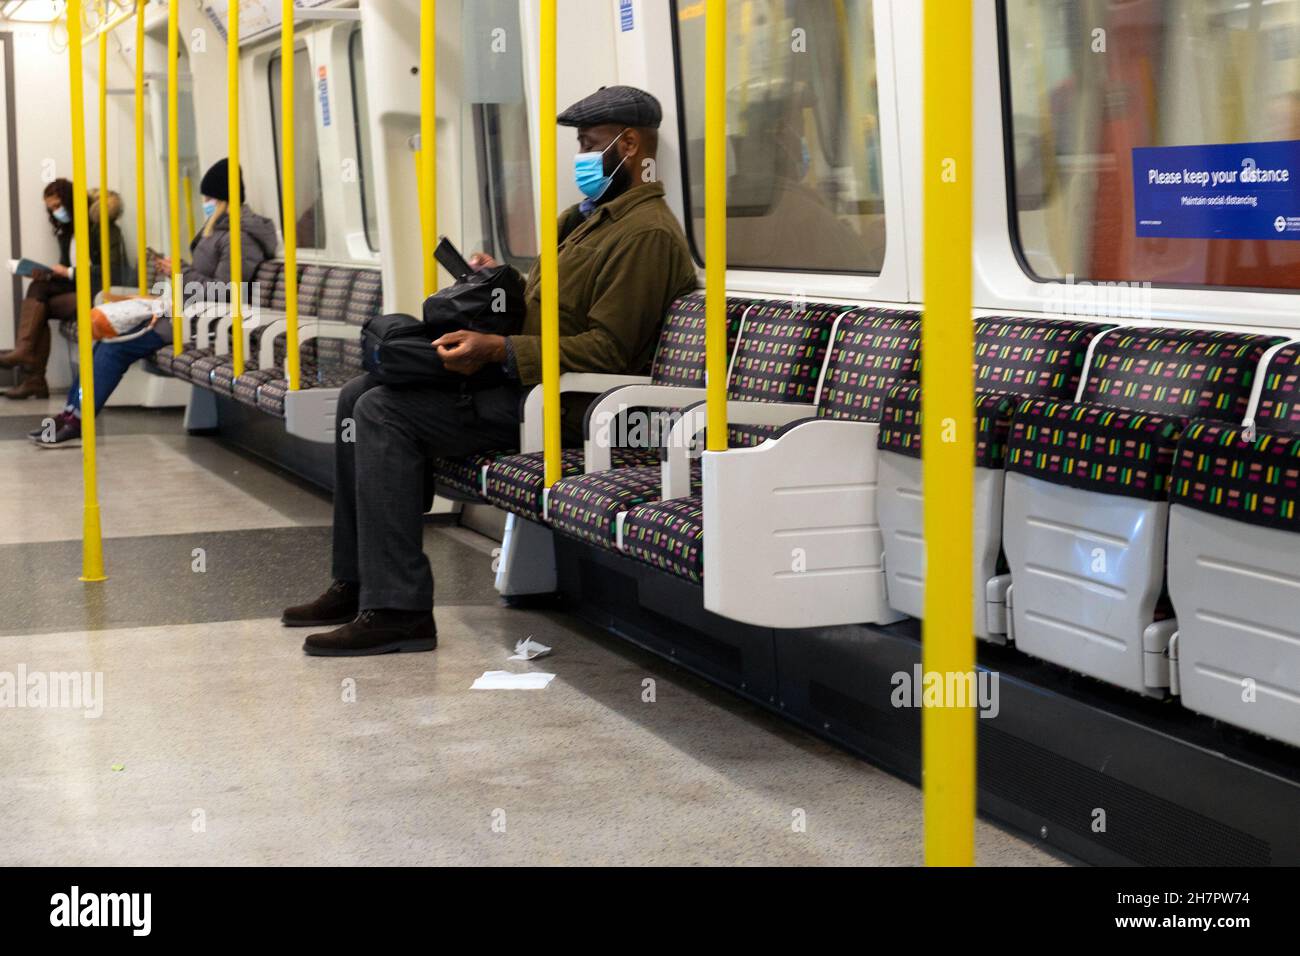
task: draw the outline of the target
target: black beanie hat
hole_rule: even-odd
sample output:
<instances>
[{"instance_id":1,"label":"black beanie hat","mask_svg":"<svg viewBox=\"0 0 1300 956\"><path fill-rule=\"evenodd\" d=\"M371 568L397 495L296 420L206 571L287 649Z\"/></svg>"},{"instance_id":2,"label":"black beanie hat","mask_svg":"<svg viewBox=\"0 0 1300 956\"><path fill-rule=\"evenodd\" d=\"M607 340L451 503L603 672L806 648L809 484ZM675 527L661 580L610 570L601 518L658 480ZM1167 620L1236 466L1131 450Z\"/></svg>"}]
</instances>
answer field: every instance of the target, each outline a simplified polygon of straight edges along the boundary
<instances>
[{"instance_id":1,"label":"black beanie hat","mask_svg":"<svg viewBox=\"0 0 1300 956\"><path fill-rule=\"evenodd\" d=\"M222 202L229 202L229 172L227 159L223 158L209 168L202 178L200 185L200 194ZM246 198L246 190L241 167L240 174L240 188L241 198Z\"/></svg>"}]
</instances>

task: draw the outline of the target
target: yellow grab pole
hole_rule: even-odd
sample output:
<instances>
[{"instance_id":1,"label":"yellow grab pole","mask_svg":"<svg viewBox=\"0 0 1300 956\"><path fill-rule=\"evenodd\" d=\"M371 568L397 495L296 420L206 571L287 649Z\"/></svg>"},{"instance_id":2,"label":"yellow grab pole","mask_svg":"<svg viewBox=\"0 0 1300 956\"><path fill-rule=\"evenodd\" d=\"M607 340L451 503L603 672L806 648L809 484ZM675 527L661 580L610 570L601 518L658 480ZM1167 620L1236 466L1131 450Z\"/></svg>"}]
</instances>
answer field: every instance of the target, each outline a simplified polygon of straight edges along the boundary
<instances>
[{"instance_id":1,"label":"yellow grab pole","mask_svg":"<svg viewBox=\"0 0 1300 956\"><path fill-rule=\"evenodd\" d=\"M559 315L558 304L558 240L556 115L557 20L556 0L542 0L540 8L540 96L539 100L540 206L541 357L542 363L544 460L544 486L549 488L562 477L561 453Z\"/></svg>"},{"instance_id":2,"label":"yellow grab pole","mask_svg":"<svg viewBox=\"0 0 1300 956\"><path fill-rule=\"evenodd\" d=\"M300 372L298 310L295 156L294 123L294 0L283 0L281 32L281 120L283 205L286 299L286 370L289 390L296 391L300 386Z\"/></svg>"},{"instance_id":3,"label":"yellow grab pole","mask_svg":"<svg viewBox=\"0 0 1300 956\"><path fill-rule=\"evenodd\" d=\"M421 109L419 166L424 294L428 296L437 290L437 265L433 255L437 240L436 105L436 0L421 0L420 39L420 95Z\"/></svg>"},{"instance_id":4,"label":"yellow grab pole","mask_svg":"<svg viewBox=\"0 0 1300 956\"><path fill-rule=\"evenodd\" d=\"M946 687L973 686L955 678L975 673L972 600L973 560L974 403L972 289L973 122L972 117L972 3L926 0L924 10L924 152L923 237L924 307L922 341L923 460L924 526L929 573L925 593L922 651L924 676ZM922 717L925 859L932 866L969 866L974 864L975 766L976 720L973 700L945 700L938 706L924 706Z\"/></svg>"},{"instance_id":5,"label":"yellow grab pole","mask_svg":"<svg viewBox=\"0 0 1300 956\"><path fill-rule=\"evenodd\" d=\"M93 352L90 313L91 256L86 178L86 152L81 10L79 1L67 6L71 130L73 161L74 209L74 236L81 237L76 243L75 276L78 330L78 356L80 376L83 459L83 566L81 580L89 582L105 580L101 526L97 489Z\"/></svg>"},{"instance_id":6,"label":"yellow grab pole","mask_svg":"<svg viewBox=\"0 0 1300 956\"><path fill-rule=\"evenodd\" d=\"M144 8L146 0L136 0L136 27L135 40L136 48L134 104L135 110L136 190L137 222L137 266L138 294L143 297L149 292L148 286L146 194L146 186L144 177L145 161L145 126L144 67L145 23Z\"/></svg>"},{"instance_id":7,"label":"yellow grab pole","mask_svg":"<svg viewBox=\"0 0 1300 956\"><path fill-rule=\"evenodd\" d=\"M728 444L726 399L727 319L725 292L727 258L726 241L726 0L707 0L705 32L705 242L707 450L724 452Z\"/></svg>"},{"instance_id":8,"label":"yellow grab pole","mask_svg":"<svg viewBox=\"0 0 1300 956\"><path fill-rule=\"evenodd\" d=\"M98 36L99 122L99 234L101 269L101 288L107 301L112 285L110 225L108 213L108 139L107 130L108 120L107 107L108 63L107 48L108 30L101 29ZM103 0L98 0L97 7L101 24L106 20L106 7Z\"/></svg>"},{"instance_id":9,"label":"yellow grab pole","mask_svg":"<svg viewBox=\"0 0 1300 956\"><path fill-rule=\"evenodd\" d=\"M230 292L232 304L232 332L233 372L236 377L244 374L244 354L242 298L243 283L242 262L242 201L240 164L239 99L239 2L233 2L228 5L227 41L228 45L227 73L228 89L228 168L229 172L228 203L230 246Z\"/></svg>"},{"instance_id":10,"label":"yellow grab pole","mask_svg":"<svg viewBox=\"0 0 1300 956\"><path fill-rule=\"evenodd\" d=\"M178 88L179 24L179 0L169 0L168 30L168 141L169 175L169 220L171 273L170 277L172 316L173 351L177 355L182 353L184 341L183 291L181 287L180 192L179 173Z\"/></svg>"}]
</instances>

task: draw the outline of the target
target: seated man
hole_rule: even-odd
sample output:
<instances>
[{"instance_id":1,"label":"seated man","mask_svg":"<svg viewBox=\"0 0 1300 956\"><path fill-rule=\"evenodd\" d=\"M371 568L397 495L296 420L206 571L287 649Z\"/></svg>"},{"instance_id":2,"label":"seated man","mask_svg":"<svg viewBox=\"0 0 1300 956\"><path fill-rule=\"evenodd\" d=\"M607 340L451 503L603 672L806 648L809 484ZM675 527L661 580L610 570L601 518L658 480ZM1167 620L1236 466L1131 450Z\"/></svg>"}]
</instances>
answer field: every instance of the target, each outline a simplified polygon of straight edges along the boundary
<instances>
[{"instance_id":1,"label":"seated man","mask_svg":"<svg viewBox=\"0 0 1300 956\"><path fill-rule=\"evenodd\" d=\"M522 388L540 383L540 276L535 264L526 283L527 312L522 334L506 337L461 330L442 336L435 343L447 369L469 375L491 363L502 363L511 382L463 394L435 388L394 390L361 375L342 389L337 409L332 586L313 602L285 610L281 621L287 626L344 626L306 638L303 651L314 656L353 656L436 648L431 567L422 549L426 459L518 448ZM664 201L664 189L652 174L662 113L657 99L639 89L620 86L603 88L560 114L558 124L577 128L580 152L575 161L576 182L587 199L560 215L558 256L560 360L563 371L633 374L645 372L651 361L665 312L674 299L695 287L695 271L682 229ZM562 408L565 434L580 437L583 407ZM470 262L478 269L493 263L480 254Z\"/></svg>"}]
</instances>

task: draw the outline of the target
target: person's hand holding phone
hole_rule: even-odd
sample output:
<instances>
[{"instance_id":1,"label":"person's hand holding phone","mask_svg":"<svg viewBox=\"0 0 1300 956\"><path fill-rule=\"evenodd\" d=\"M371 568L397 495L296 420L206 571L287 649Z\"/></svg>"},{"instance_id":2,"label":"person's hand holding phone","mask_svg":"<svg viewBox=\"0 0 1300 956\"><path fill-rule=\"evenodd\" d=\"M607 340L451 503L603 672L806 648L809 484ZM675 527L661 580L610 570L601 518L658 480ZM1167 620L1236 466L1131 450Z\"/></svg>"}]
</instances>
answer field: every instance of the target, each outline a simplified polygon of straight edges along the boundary
<instances>
[{"instance_id":1,"label":"person's hand holding phone","mask_svg":"<svg viewBox=\"0 0 1300 956\"><path fill-rule=\"evenodd\" d=\"M476 252L469 258L468 263L475 272L494 267L500 264L489 254L482 252Z\"/></svg>"}]
</instances>

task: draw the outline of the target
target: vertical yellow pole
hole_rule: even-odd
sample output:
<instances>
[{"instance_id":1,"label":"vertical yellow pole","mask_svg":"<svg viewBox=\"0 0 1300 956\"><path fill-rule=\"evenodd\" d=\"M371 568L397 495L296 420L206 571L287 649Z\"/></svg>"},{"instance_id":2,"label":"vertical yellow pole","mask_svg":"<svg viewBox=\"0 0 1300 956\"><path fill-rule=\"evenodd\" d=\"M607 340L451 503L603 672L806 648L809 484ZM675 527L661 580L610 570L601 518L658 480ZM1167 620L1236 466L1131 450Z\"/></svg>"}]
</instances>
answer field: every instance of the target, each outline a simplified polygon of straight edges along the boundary
<instances>
[{"instance_id":1,"label":"vertical yellow pole","mask_svg":"<svg viewBox=\"0 0 1300 956\"><path fill-rule=\"evenodd\" d=\"M74 195L74 236L81 237L76 243L75 277L78 327L78 357L80 372L83 461L83 566L81 580L89 582L105 580L99 505L97 491L96 420L94 394L93 345L90 320L91 298L90 294L91 264L88 215L81 7L78 1L67 6L71 128Z\"/></svg>"},{"instance_id":2,"label":"vertical yellow pole","mask_svg":"<svg viewBox=\"0 0 1300 956\"><path fill-rule=\"evenodd\" d=\"M112 285L110 226L108 211L108 116L107 112L108 56L107 8L103 0L97 0L99 27L98 35L99 125L99 235L101 270L101 288L107 297Z\"/></svg>"},{"instance_id":3,"label":"vertical yellow pole","mask_svg":"<svg viewBox=\"0 0 1300 956\"><path fill-rule=\"evenodd\" d=\"M556 115L557 19L556 0L540 0L540 96L539 100L540 210L541 356L542 364L544 460L544 486L549 488L562 477L559 376L560 372L558 290L558 240Z\"/></svg>"},{"instance_id":4,"label":"vertical yellow pole","mask_svg":"<svg viewBox=\"0 0 1300 956\"><path fill-rule=\"evenodd\" d=\"M144 92L145 0L136 0L136 25L135 102L136 199L137 215L137 263L138 295L143 296L148 294L146 187L144 176L145 164L145 103Z\"/></svg>"},{"instance_id":5,"label":"vertical yellow pole","mask_svg":"<svg viewBox=\"0 0 1300 956\"><path fill-rule=\"evenodd\" d=\"M427 297L437 290L437 265L433 255L437 240L436 105L436 0L421 0L420 41L421 114L419 164L424 292Z\"/></svg>"},{"instance_id":6,"label":"vertical yellow pole","mask_svg":"<svg viewBox=\"0 0 1300 956\"><path fill-rule=\"evenodd\" d=\"M242 202L240 162L239 97L239 2L230 2L228 6L228 58L227 62L228 84L228 167L229 171L228 202L231 283L233 372L236 377L244 375L244 357L242 297L243 285L242 260Z\"/></svg>"},{"instance_id":7,"label":"vertical yellow pole","mask_svg":"<svg viewBox=\"0 0 1300 956\"><path fill-rule=\"evenodd\" d=\"M727 322L725 291L727 257L726 242L726 0L707 0L705 32L705 242L707 450L725 451L728 443L726 402Z\"/></svg>"},{"instance_id":8,"label":"vertical yellow pole","mask_svg":"<svg viewBox=\"0 0 1300 956\"><path fill-rule=\"evenodd\" d=\"M294 126L295 119L294 102L294 0L283 0L281 32L281 118L283 210L285 257L286 309L286 376L290 390L298 390L300 386L299 332L298 327L296 173Z\"/></svg>"},{"instance_id":9,"label":"vertical yellow pole","mask_svg":"<svg viewBox=\"0 0 1300 956\"><path fill-rule=\"evenodd\" d=\"M178 356L184 348L183 293L181 285L181 262L178 105L179 11L179 0L169 0L168 37L168 146L169 168L169 215L173 352Z\"/></svg>"},{"instance_id":10,"label":"vertical yellow pole","mask_svg":"<svg viewBox=\"0 0 1300 956\"><path fill-rule=\"evenodd\" d=\"M924 10L924 193L923 232L924 310L922 343L923 441L924 530L928 551L922 650L924 674L946 676L975 674L972 598L973 562L974 401L972 291L973 111L972 3L926 0ZM936 866L968 866L974 864L975 764L976 717L972 701L945 700L942 705L923 709L923 773L926 864Z\"/></svg>"}]
</instances>

